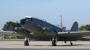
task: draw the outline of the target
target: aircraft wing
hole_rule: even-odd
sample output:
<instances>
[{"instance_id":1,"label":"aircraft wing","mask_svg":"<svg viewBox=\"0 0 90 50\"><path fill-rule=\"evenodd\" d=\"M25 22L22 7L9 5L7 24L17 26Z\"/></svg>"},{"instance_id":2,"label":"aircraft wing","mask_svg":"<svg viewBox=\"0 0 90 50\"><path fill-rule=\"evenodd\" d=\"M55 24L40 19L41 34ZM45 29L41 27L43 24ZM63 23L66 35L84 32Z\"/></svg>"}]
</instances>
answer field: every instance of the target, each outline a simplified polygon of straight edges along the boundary
<instances>
[{"instance_id":1,"label":"aircraft wing","mask_svg":"<svg viewBox=\"0 0 90 50\"><path fill-rule=\"evenodd\" d=\"M90 31L79 31L75 32L58 32L58 35L63 38L69 38L67 37L74 38L82 38L86 36L89 36L90 35Z\"/></svg>"}]
</instances>

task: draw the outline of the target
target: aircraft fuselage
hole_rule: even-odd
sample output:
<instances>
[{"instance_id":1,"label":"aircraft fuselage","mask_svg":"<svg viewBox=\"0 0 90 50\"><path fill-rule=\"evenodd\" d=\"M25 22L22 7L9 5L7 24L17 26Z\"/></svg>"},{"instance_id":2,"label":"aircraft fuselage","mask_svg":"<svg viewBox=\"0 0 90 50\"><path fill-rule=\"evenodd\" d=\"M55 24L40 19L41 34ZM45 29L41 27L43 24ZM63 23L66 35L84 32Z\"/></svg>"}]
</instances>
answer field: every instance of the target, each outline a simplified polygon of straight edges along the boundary
<instances>
[{"instance_id":1,"label":"aircraft fuselage","mask_svg":"<svg viewBox=\"0 0 90 50\"><path fill-rule=\"evenodd\" d=\"M23 25L24 28L31 32L33 32L37 34L37 35L41 34L54 35L58 33L56 32L61 32L62 30L58 27L51 24L45 21L43 21L39 19L34 18L30 18L28 19L22 19L21 22L22 24L22 20L25 20L25 23Z\"/></svg>"}]
</instances>

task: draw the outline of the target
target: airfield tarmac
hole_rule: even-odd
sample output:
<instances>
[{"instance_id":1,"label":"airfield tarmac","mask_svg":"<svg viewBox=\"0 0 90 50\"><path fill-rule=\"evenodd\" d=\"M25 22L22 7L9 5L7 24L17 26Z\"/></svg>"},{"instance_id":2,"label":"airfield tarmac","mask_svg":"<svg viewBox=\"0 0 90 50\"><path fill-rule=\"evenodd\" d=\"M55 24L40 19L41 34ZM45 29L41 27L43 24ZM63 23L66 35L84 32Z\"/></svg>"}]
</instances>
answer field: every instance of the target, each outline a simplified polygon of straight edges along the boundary
<instances>
[{"instance_id":1,"label":"airfield tarmac","mask_svg":"<svg viewBox=\"0 0 90 50\"><path fill-rule=\"evenodd\" d=\"M17 49L21 50L19 49L23 50L27 50L25 49L29 50L32 49L30 50L35 49L33 50L37 49L40 50L38 49L45 50L57 50L55 49L60 50L60 49L67 50L73 49L76 50L74 49L78 50L76 49L82 50L80 49L85 50L87 49L90 50L90 41L73 41L74 46L70 46L70 43L68 41L66 44L62 41L58 41L57 44L57 46L51 46L51 41L30 41L29 45L30 43L30 46L24 46L23 42L24 44L24 41L0 41L0 50L6 50L4 49L8 50L12 49L10 50L19 50Z\"/></svg>"}]
</instances>

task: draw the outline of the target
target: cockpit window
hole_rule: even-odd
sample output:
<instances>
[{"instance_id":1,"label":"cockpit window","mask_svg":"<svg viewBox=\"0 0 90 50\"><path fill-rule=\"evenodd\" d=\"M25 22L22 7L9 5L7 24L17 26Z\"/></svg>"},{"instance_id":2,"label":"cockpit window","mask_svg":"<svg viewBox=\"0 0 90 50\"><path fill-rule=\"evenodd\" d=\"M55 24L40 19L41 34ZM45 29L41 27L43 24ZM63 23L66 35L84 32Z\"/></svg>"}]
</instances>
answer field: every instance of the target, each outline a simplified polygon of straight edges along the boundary
<instances>
[{"instance_id":1,"label":"cockpit window","mask_svg":"<svg viewBox=\"0 0 90 50\"><path fill-rule=\"evenodd\" d=\"M32 18L26 18L26 20L32 21Z\"/></svg>"}]
</instances>

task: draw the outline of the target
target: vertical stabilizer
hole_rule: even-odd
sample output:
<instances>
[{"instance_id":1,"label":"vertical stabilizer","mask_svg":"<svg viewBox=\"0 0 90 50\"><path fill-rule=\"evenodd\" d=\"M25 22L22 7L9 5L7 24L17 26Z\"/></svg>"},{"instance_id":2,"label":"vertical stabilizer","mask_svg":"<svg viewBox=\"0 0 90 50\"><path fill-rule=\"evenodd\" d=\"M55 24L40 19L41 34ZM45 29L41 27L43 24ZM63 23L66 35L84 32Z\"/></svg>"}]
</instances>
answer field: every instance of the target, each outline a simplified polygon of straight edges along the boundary
<instances>
[{"instance_id":1,"label":"vertical stabilizer","mask_svg":"<svg viewBox=\"0 0 90 50\"><path fill-rule=\"evenodd\" d=\"M76 20L72 26L70 31L78 31L78 22Z\"/></svg>"}]
</instances>

